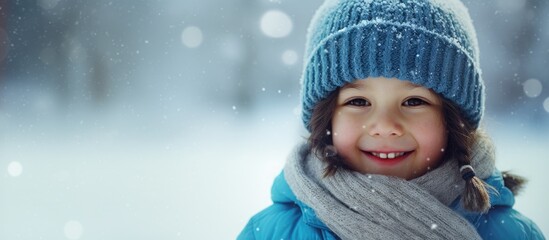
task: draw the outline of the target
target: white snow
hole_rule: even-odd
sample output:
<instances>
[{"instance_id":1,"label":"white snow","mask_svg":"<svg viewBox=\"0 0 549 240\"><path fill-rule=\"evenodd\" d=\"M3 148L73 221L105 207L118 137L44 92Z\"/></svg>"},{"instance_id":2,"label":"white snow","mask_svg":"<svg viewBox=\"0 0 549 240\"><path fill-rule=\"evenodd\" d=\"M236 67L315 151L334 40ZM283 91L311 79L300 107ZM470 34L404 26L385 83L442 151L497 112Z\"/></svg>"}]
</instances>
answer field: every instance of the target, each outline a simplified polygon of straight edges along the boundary
<instances>
[{"instance_id":1,"label":"white snow","mask_svg":"<svg viewBox=\"0 0 549 240\"><path fill-rule=\"evenodd\" d=\"M198 47L202 44L203 40L203 34L201 29L195 26L187 26L183 31L181 35L181 40L184 45L189 48L194 48Z\"/></svg>"},{"instance_id":2,"label":"white snow","mask_svg":"<svg viewBox=\"0 0 549 240\"><path fill-rule=\"evenodd\" d=\"M120 115L121 119L111 117L73 116L87 121L68 121L64 123L45 121L35 126L33 131L29 131L26 124L3 118L2 139L0 146L0 166L11 166L0 175L0 213L0 239L63 239L180 239L220 239L235 238L251 216L270 204L270 188L275 176L280 173L286 158L294 146L302 140L301 121L293 112L294 102L280 105L263 105L255 114L234 114L231 108L226 110L218 109L213 113L198 111L198 117L189 119L180 118L177 126L158 123L152 125ZM15 179L18 163L25 163L25 172Z\"/></svg>"},{"instance_id":3,"label":"white snow","mask_svg":"<svg viewBox=\"0 0 549 240\"><path fill-rule=\"evenodd\" d=\"M293 65L297 62L298 58L296 51L292 50L288 50L284 51L281 57L283 63L287 65Z\"/></svg>"},{"instance_id":4,"label":"white snow","mask_svg":"<svg viewBox=\"0 0 549 240\"><path fill-rule=\"evenodd\" d=\"M22 164L16 161L12 161L14 162L10 162L7 168L7 171L9 175L13 177L17 177L20 176L23 170Z\"/></svg>"},{"instance_id":5,"label":"white snow","mask_svg":"<svg viewBox=\"0 0 549 240\"><path fill-rule=\"evenodd\" d=\"M526 80L523 84L523 89L525 94L529 97L534 98L540 95L542 91L542 83L537 79L534 78Z\"/></svg>"},{"instance_id":6,"label":"white snow","mask_svg":"<svg viewBox=\"0 0 549 240\"><path fill-rule=\"evenodd\" d=\"M292 32L293 24L291 18L284 12L280 10L270 10L265 12L261 18L260 22L260 26L261 30L266 36L274 38L280 38L288 36Z\"/></svg>"}]
</instances>

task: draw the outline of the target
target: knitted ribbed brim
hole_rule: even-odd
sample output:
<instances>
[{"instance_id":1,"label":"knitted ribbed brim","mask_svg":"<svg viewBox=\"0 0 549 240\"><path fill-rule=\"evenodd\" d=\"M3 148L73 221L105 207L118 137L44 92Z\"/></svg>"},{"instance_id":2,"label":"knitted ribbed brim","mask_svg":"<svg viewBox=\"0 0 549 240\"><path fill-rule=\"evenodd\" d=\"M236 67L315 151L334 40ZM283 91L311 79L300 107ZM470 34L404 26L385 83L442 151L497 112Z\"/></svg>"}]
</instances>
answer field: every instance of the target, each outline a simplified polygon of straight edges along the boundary
<instances>
[{"instance_id":1,"label":"knitted ribbed brim","mask_svg":"<svg viewBox=\"0 0 549 240\"><path fill-rule=\"evenodd\" d=\"M429 88L459 106L469 123L476 128L482 118L484 102L484 89L478 65L478 50L475 33L467 13L463 16L463 9L452 10L453 4L441 6L430 1L411 0L396 4L397 1L373 1L343 0L336 4L332 1L321 8L311 23L302 78L302 118L306 127L310 130L309 123L314 106L336 89L356 80L371 77L379 77L396 78Z\"/></svg>"}]
</instances>

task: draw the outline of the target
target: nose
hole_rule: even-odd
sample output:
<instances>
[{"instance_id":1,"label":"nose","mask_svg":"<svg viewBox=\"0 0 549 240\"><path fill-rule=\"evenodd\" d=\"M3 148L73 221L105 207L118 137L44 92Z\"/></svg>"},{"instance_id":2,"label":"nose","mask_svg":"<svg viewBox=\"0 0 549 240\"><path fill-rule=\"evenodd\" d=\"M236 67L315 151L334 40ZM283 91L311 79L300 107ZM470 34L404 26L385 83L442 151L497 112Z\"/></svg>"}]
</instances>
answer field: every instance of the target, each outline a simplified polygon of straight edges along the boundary
<instances>
[{"instance_id":1,"label":"nose","mask_svg":"<svg viewBox=\"0 0 549 240\"><path fill-rule=\"evenodd\" d=\"M367 121L367 125L365 125L369 135L373 137L397 137L403 135L403 128L400 122L400 118L398 114L387 111L378 111L370 116Z\"/></svg>"}]
</instances>

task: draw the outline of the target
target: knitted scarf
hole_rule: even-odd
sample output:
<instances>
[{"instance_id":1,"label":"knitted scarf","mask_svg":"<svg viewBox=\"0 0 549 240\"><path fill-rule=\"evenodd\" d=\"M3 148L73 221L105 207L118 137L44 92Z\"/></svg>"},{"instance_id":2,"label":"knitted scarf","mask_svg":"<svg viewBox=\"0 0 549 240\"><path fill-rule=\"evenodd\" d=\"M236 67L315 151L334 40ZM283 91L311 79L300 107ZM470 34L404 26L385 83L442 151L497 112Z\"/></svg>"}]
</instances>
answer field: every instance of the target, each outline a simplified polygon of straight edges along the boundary
<instances>
[{"instance_id":1,"label":"knitted scarf","mask_svg":"<svg viewBox=\"0 0 549 240\"><path fill-rule=\"evenodd\" d=\"M457 162L449 159L435 169L415 179L407 181L399 178L381 175L363 174L342 168L337 170L334 176L322 177L325 163L311 154L308 146L304 143L296 149L289 159L284 170L285 177L289 185L298 199L314 209L317 216L323 222L339 237L343 239L480 239L475 228L455 212L448 207L464 190L465 183L460 174ZM478 177L482 179L486 178L494 171L494 147L487 138L480 138L474 146L472 164Z\"/></svg>"}]
</instances>

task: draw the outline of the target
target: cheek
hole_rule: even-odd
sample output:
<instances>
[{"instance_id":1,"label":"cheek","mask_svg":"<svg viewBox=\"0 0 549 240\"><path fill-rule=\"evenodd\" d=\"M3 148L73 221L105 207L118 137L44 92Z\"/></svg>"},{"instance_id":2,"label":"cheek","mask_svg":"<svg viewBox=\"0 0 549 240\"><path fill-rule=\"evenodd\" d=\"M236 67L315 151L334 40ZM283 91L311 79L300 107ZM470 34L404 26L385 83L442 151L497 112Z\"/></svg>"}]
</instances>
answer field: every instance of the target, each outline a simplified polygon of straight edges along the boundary
<instances>
[{"instance_id":1,"label":"cheek","mask_svg":"<svg viewBox=\"0 0 549 240\"><path fill-rule=\"evenodd\" d=\"M344 115L340 115L336 113L336 115L332 120L332 137L334 145L340 152L345 150L354 146L358 137L360 131L357 131L357 127L354 120L351 118L345 117Z\"/></svg>"},{"instance_id":2,"label":"cheek","mask_svg":"<svg viewBox=\"0 0 549 240\"><path fill-rule=\"evenodd\" d=\"M446 148L447 139L447 135L445 127L441 119L435 118L430 121L422 121L417 125L415 137L421 146L425 149L424 154L433 159L433 158L437 159L441 158L444 152L442 149Z\"/></svg>"}]
</instances>

